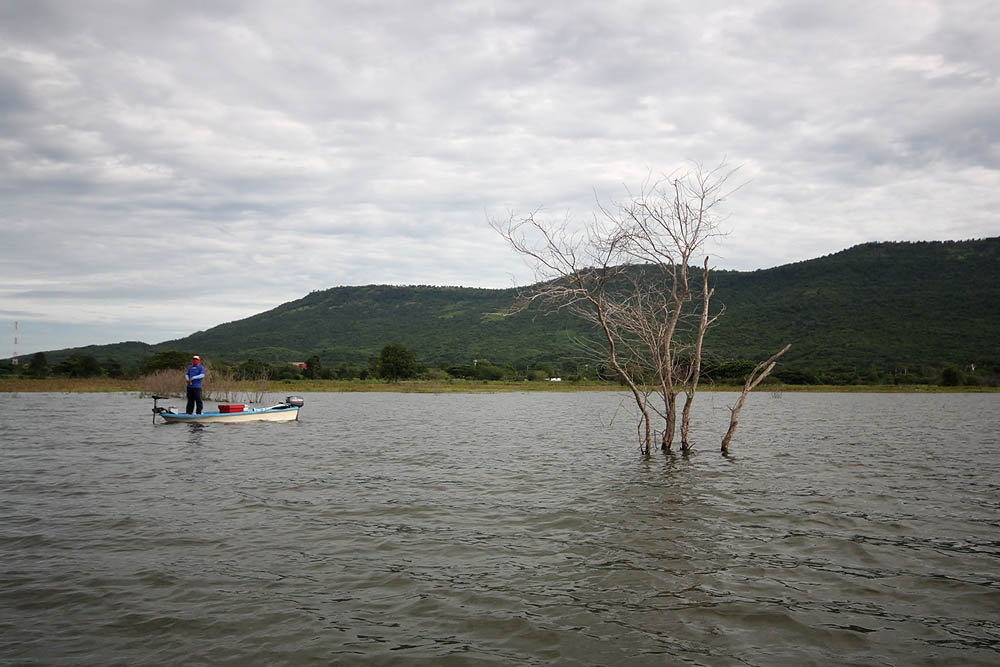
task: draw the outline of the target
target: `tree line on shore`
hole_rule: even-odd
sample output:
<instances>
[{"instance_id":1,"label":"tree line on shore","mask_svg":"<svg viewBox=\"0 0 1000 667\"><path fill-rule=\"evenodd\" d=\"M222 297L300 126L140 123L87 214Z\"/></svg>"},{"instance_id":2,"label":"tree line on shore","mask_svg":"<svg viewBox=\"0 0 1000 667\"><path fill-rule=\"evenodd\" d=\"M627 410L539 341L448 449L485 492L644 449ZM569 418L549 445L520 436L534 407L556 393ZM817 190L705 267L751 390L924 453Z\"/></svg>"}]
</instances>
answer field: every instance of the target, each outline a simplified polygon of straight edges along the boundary
<instances>
[{"instance_id":1,"label":"tree line on shore","mask_svg":"<svg viewBox=\"0 0 1000 667\"><path fill-rule=\"evenodd\" d=\"M265 376L272 380L299 379L322 380L390 380L410 379L438 381L452 379L501 382L544 381L557 377L566 382L620 382L614 371L603 365L566 358L528 363L501 362L479 359L449 364L429 364L417 360L412 352L401 344L386 345L380 353L369 358L366 364L330 362L316 353L300 364L267 362L251 359L236 362L225 360L210 360L213 369L230 373L238 380L250 380ZM889 385L1000 386L1000 363L959 367L955 365L935 365L891 366L884 363L873 362L864 367L849 365L807 370L777 367L764 384L796 385L867 386ZM91 355L73 354L57 363L49 364L44 353L36 353L17 366L7 363L0 364L0 375L30 378L62 377L79 378L101 377L134 379L168 368L185 369L192 355L188 350L166 350L151 354L138 365L125 365L112 358L99 359ZM751 360L705 360L700 374L704 381L727 385L741 385L758 362ZM383 359L387 347L389 357ZM393 363L393 355L401 361Z\"/></svg>"}]
</instances>

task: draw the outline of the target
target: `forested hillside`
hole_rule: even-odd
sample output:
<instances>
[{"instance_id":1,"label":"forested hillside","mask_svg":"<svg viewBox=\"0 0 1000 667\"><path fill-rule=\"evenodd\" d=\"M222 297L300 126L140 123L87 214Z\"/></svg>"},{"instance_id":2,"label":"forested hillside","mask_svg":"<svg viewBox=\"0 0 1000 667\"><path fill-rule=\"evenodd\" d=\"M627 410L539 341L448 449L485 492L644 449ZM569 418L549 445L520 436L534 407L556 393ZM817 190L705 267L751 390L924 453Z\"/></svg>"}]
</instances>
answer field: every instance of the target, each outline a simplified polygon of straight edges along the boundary
<instances>
[{"instance_id":1,"label":"forested hillside","mask_svg":"<svg viewBox=\"0 0 1000 667\"><path fill-rule=\"evenodd\" d=\"M468 363L477 358L505 361L553 360L572 352L571 333L584 325L566 316L503 316L515 298L515 291L461 288L378 286L335 288L317 292L264 313L195 334L172 344L218 356L257 358L266 361L301 359L318 352L325 364L345 362L363 363L388 343L402 343L414 351L418 359L427 363Z\"/></svg>"},{"instance_id":2,"label":"forested hillside","mask_svg":"<svg viewBox=\"0 0 1000 667\"><path fill-rule=\"evenodd\" d=\"M835 365L866 366L873 363L897 366L952 363L960 364L1000 362L1000 237L975 242L869 243L822 258L749 273L720 272L716 274L717 296L728 308L713 336L713 348L724 357L756 358L788 341L794 343L785 360L786 365L820 368Z\"/></svg>"},{"instance_id":3,"label":"forested hillside","mask_svg":"<svg viewBox=\"0 0 1000 667\"><path fill-rule=\"evenodd\" d=\"M705 342L708 360L762 359L789 342L793 344L781 367L801 371L816 379L872 373L905 373L927 366L1000 365L1000 238L957 242L870 243L821 258L754 272L714 272L715 304L726 311ZM586 333L588 326L564 313L503 315L517 291L423 286L337 287L319 291L255 316L153 346L134 343L86 348L93 356L115 358L125 365L144 351L175 349L198 351L209 359L279 361L301 361L317 353L325 366L346 362L363 364L386 344L399 342L413 350L419 362L432 365L470 363L474 358L526 366L539 361L559 362L579 356L573 338ZM49 352L54 362L74 351Z\"/></svg>"}]
</instances>

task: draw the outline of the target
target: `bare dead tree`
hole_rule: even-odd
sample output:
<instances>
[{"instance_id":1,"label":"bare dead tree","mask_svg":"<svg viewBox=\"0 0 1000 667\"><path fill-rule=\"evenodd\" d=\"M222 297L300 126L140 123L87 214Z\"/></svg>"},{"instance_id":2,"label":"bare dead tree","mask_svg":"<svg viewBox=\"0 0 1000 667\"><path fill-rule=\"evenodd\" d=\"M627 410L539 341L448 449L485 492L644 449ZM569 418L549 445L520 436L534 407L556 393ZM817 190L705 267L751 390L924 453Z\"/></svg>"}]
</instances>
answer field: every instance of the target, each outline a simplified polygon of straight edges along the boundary
<instances>
[{"instance_id":1,"label":"bare dead tree","mask_svg":"<svg viewBox=\"0 0 1000 667\"><path fill-rule=\"evenodd\" d=\"M607 362L629 387L641 415L640 445L645 454L649 454L652 437L652 426L645 392L620 358L619 346L629 346L622 336L617 321L609 314L617 307L609 297L609 285L625 268L622 262L624 238L614 230L609 230L596 221L580 236L568 232L566 221L556 225L546 224L536 219L536 212L522 218L511 215L504 221L491 220L490 224L514 249L534 263L539 286L535 292L523 295L513 310L521 310L536 302L548 307L559 309L567 308L599 328L607 345L605 356Z\"/></svg>"},{"instance_id":2,"label":"bare dead tree","mask_svg":"<svg viewBox=\"0 0 1000 667\"><path fill-rule=\"evenodd\" d=\"M769 375L774 368L778 359L790 348L792 344L788 344L783 348L766 360L758 364L746 379L742 393L734 406L730 407L731 416L729 426L721 444L721 449L724 454L728 453L730 441L738 425L739 415L749 393Z\"/></svg>"},{"instance_id":3,"label":"bare dead tree","mask_svg":"<svg viewBox=\"0 0 1000 667\"><path fill-rule=\"evenodd\" d=\"M597 200L599 214L578 234L569 233L567 220L553 224L537 218L537 211L520 219L512 213L504 220L490 220L491 226L518 252L534 265L538 282L532 293L523 295L514 311L536 303L555 309L568 309L594 325L602 343L584 345L617 373L632 394L640 414L640 448L648 456L653 436L652 416L662 418L661 449L670 452L677 425L677 395L686 393L680 420L682 449L689 451L692 407L699 383L704 342L708 330L722 312L711 310L710 264L706 255L699 270L697 262L708 240L722 233L719 209L733 190L728 184L735 171L722 166L706 171L699 167L657 180L647 179L636 193L628 191L625 201L606 206Z\"/></svg>"},{"instance_id":4,"label":"bare dead tree","mask_svg":"<svg viewBox=\"0 0 1000 667\"><path fill-rule=\"evenodd\" d=\"M702 270L701 309L697 325L686 333L686 340L677 340L678 328L693 308L689 302L693 294L690 274L693 259L710 239L721 234L719 209L731 192L729 182L735 171L721 165L715 169L705 170L700 167L655 181L647 179L637 193L630 193L630 199L613 211L602 207L602 212L627 239L626 249L632 261L658 268L661 282L649 290L659 302L656 312L664 314L663 323L650 347L658 350L658 378L665 422L661 446L664 451L670 451L676 427L676 398L680 391L686 392L685 407L681 417L682 450L690 450L690 413L699 380L703 342L708 327L718 318L709 314L712 291L709 287L709 264L706 256ZM686 352L686 359L677 358L681 351Z\"/></svg>"}]
</instances>

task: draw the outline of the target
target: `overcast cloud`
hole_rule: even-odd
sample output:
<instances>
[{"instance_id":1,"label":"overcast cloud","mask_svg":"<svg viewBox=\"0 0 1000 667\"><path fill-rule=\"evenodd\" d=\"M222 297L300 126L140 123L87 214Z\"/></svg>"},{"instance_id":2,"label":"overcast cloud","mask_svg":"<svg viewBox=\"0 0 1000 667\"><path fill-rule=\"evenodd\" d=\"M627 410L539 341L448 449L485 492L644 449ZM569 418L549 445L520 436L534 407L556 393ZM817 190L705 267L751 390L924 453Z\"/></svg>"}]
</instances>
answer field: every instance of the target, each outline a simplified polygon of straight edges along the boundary
<instances>
[{"instance_id":1,"label":"overcast cloud","mask_svg":"<svg viewBox=\"0 0 1000 667\"><path fill-rule=\"evenodd\" d=\"M712 253L716 267L749 270L817 257L866 241L968 239L1000 234L1000 4L991 1L809 2L295 2L0 1L0 318L20 325L20 352L138 339L155 343L250 315L326 287L378 283L503 287L531 282L533 275L488 226L487 217L538 208L586 222L596 194L611 199L647 177L693 162L739 166L746 185L728 204L730 236Z\"/></svg>"}]
</instances>

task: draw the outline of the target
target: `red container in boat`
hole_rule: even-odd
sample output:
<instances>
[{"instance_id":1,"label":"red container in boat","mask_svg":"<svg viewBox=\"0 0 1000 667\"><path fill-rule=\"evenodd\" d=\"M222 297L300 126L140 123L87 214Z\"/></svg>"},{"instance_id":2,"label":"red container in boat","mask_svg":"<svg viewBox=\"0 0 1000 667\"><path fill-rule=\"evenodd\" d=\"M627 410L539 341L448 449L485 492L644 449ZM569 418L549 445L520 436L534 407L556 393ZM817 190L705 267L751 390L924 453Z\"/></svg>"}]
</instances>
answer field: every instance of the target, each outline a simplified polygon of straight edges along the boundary
<instances>
[{"instance_id":1,"label":"red container in boat","mask_svg":"<svg viewBox=\"0 0 1000 667\"><path fill-rule=\"evenodd\" d=\"M245 404L220 404L218 407L220 413L232 413L241 412L245 411Z\"/></svg>"}]
</instances>

